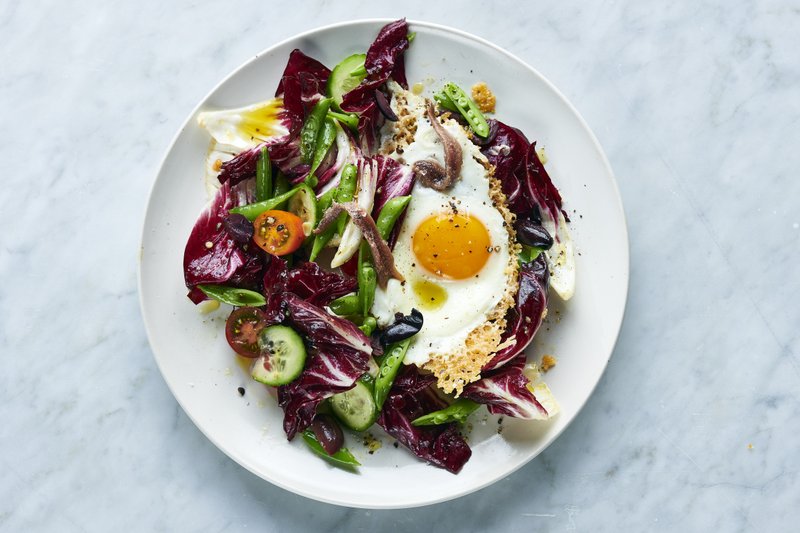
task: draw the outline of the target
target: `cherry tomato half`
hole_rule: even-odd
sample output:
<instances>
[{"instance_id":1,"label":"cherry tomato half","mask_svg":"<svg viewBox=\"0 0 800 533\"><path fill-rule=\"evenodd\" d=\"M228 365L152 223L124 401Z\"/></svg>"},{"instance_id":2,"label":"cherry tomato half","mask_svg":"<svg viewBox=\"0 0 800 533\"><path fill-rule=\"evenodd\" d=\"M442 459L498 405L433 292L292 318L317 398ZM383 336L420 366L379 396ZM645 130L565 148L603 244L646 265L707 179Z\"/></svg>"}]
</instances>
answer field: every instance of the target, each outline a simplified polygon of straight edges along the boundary
<instances>
[{"instance_id":1,"label":"cherry tomato half","mask_svg":"<svg viewBox=\"0 0 800 533\"><path fill-rule=\"evenodd\" d=\"M251 307L242 307L234 310L228 318L226 324L226 338L230 346L239 354L245 357L252 358L258 357L260 354L258 343L258 338L259 334L268 324L266 316L260 309Z\"/></svg>"},{"instance_id":2,"label":"cherry tomato half","mask_svg":"<svg viewBox=\"0 0 800 533\"><path fill-rule=\"evenodd\" d=\"M296 215L289 212L277 210L268 210L257 217L253 223L255 231L253 237L254 242L261 248L272 255L280 256L292 253L301 246L305 237L303 229L303 221Z\"/></svg>"}]
</instances>

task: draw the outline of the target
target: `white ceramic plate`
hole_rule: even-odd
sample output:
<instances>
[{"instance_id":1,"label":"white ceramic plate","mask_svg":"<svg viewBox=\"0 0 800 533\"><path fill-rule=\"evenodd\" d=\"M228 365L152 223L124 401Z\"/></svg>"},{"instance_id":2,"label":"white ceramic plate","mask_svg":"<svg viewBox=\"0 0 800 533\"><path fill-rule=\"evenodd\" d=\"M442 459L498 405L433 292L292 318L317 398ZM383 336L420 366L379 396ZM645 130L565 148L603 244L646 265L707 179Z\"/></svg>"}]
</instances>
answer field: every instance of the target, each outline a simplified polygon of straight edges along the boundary
<instances>
[{"instance_id":1,"label":"white ceramic plate","mask_svg":"<svg viewBox=\"0 0 800 533\"><path fill-rule=\"evenodd\" d=\"M472 457L458 476L425 464L383 435L383 447L371 455L357 437L348 437L348 446L363 464L358 474L347 473L312 455L300 438L288 443L282 429L282 412L271 394L253 381L237 363L223 336L227 308L205 316L185 297L181 260L187 236L207 200L203 177L209 136L196 125L196 114L200 109L237 107L271 97L291 50L297 47L331 67L348 55L366 50L386 20L365 20L334 25L300 35L263 51L219 84L187 119L168 150L152 190L144 224L139 278L142 312L152 350L166 382L185 412L211 441L236 462L267 481L304 496L334 504L370 508L399 508L432 504L467 494L497 481L530 461L549 445L577 415L601 377L614 346L623 317L628 285L628 242L623 210L611 169L595 137L574 108L543 76L509 53L483 40L459 31L427 23L410 23L417 36L405 57L409 83L421 81L436 89L447 79L469 88L474 82L486 80L497 96L497 117L517 127L545 147L549 158L547 167L564 198L577 250L577 293L565 306L552 294L549 318L530 349L532 358L554 353L559 364L545 376L563 411L556 419L543 423L504 419L501 435L495 418L485 414L473 414ZM247 390L243 398L236 390L241 386Z\"/></svg>"}]
</instances>

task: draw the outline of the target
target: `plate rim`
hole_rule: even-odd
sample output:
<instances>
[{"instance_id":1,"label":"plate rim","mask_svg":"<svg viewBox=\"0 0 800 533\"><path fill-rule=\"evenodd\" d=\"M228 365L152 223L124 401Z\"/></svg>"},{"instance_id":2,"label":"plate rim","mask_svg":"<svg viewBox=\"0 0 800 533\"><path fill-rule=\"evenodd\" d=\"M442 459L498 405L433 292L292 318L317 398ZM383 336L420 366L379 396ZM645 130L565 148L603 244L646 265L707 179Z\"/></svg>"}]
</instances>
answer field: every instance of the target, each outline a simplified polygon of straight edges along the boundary
<instances>
[{"instance_id":1,"label":"plate rim","mask_svg":"<svg viewBox=\"0 0 800 533\"><path fill-rule=\"evenodd\" d=\"M198 423L174 391L155 352L152 334L144 300L142 273L145 240L154 192L161 173L177 142L199 110L222 86L262 56L293 41L305 38L324 31L359 25L383 25L398 19L387 17L352 19L315 27L290 36L267 47L240 64L211 88L193 107L172 138L161 158L150 186L142 218L137 259L137 285L139 304L149 348L161 376L175 400L194 425L219 451L249 472L272 485L312 500L345 507L369 509L399 509L423 507L453 500L481 490L512 474L528 464L551 446L576 419L594 393L605 374L618 342L627 311L630 288L630 243L627 219L617 180L607 156L595 134L579 111L553 83L535 68L518 56L480 36L449 26L426 21L407 19L409 26L418 26L440 31L473 41L489 48L495 53L504 55L531 72L573 113L599 155L605 171L610 178L618 210L622 217L622 237L624 241L624 272L617 273L624 276L624 297L610 352L604 362L599 376L571 419L555 432L551 440L543 448L510 469L489 477L483 482L438 498L398 504L367 504L330 498L301 489L267 477L243 459L232 455Z\"/></svg>"}]
</instances>

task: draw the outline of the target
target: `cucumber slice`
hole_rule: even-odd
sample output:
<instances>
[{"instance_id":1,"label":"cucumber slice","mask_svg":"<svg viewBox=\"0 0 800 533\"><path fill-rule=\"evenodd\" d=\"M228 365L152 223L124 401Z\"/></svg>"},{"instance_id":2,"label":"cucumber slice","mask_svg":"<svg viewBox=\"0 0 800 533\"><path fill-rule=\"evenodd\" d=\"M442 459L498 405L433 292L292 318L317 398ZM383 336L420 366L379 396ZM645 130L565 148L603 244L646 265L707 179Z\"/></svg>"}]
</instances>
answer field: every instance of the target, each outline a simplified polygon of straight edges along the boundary
<instances>
[{"instance_id":1,"label":"cucumber slice","mask_svg":"<svg viewBox=\"0 0 800 533\"><path fill-rule=\"evenodd\" d=\"M332 396L329 401L334 413L341 422L350 429L357 431L364 431L371 427L377 418L378 412L372 391L368 385L361 380L358 380L354 388L344 392Z\"/></svg>"},{"instance_id":2,"label":"cucumber slice","mask_svg":"<svg viewBox=\"0 0 800 533\"><path fill-rule=\"evenodd\" d=\"M290 199L288 205L288 210L298 216L303 222L303 231L305 236L308 237L316 226L319 218L316 196L312 189L306 185L300 185L297 192Z\"/></svg>"},{"instance_id":3,"label":"cucumber slice","mask_svg":"<svg viewBox=\"0 0 800 533\"><path fill-rule=\"evenodd\" d=\"M256 359L251 370L251 377L257 381L272 386L278 386L288 384L297 378L303 370L306 358L306 351L301 337L290 327L279 325L265 327L260 333L258 340L261 356Z\"/></svg>"},{"instance_id":4,"label":"cucumber slice","mask_svg":"<svg viewBox=\"0 0 800 533\"><path fill-rule=\"evenodd\" d=\"M334 67L328 79L327 88L328 95L333 98L333 105L337 110L341 111L340 105L345 94L358 86L367 74L364 64L366 58L366 54L355 54L348 57Z\"/></svg>"}]
</instances>

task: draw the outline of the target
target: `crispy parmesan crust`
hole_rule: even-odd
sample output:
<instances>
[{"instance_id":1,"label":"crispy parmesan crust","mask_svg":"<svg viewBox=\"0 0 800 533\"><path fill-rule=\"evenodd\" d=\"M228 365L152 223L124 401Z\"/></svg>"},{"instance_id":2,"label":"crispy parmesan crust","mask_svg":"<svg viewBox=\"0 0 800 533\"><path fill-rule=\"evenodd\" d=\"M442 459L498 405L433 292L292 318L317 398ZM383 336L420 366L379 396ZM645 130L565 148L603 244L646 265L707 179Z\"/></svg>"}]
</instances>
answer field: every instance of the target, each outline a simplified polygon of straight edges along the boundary
<instances>
[{"instance_id":1,"label":"crispy parmesan crust","mask_svg":"<svg viewBox=\"0 0 800 533\"><path fill-rule=\"evenodd\" d=\"M471 332L460 349L450 353L431 353L429 361L423 364L422 368L433 373L437 379L437 386L446 393L460 396L464 386L479 379L481 369L502 346L501 337L506 328L506 317L508 310L515 305L515 299L518 288L518 266L517 259L520 249L513 226L515 216L508 208L499 180L494 178L494 168L483 156L474 158L487 169L490 185L490 196L494 206L502 215L509 239L509 261L504 272L507 282L504 294L488 316L486 321ZM417 130L416 117L409 109L407 93L397 87L393 101L399 120L393 123L382 149L386 153L394 152L402 158L403 149L413 141ZM446 121L449 114L441 117Z\"/></svg>"}]
</instances>

